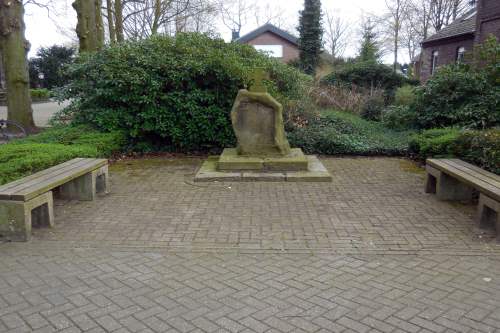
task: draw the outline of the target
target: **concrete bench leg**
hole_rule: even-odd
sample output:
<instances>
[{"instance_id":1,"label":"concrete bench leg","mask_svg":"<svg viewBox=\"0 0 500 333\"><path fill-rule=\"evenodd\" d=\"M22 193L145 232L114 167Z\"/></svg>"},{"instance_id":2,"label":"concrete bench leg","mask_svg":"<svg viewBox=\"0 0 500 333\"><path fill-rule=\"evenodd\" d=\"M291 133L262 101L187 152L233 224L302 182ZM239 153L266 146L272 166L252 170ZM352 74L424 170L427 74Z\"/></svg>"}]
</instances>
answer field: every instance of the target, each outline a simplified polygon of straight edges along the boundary
<instances>
[{"instance_id":1,"label":"concrete bench leg","mask_svg":"<svg viewBox=\"0 0 500 333\"><path fill-rule=\"evenodd\" d=\"M106 194L108 194L110 191L109 178L108 165L106 165L97 170L96 175L96 188L97 192L102 192Z\"/></svg>"},{"instance_id":2,"label":"concrete bench leg","mask_svg":"<svg viewBox=\"0 0 500 333\"><path fill-rule=\"evenodd\" d=\"M109 193L109 187L108 166L106 165L102 167L79 177L60 186L59 195L61 199L85 201L90 201L94 200L96 193L102 191L105 193Z\"/></svg>"},{"instance_id":3,"label":"concrete bench leg","mask_svg":"<svg viewBox=\"0 0 500 333\"><path fill-rule=\"evenodd\" d=\"M50 191L26 202L18 201L14 201L0 200L0 239L14 241L28 241L31 236L32 225L39 226L45 226L54 227L53 200L52 191Z\"/></svg>"},{"instance_id":4,"label":"concrete bench leg","mask_svg":"<svg viewBox=\"0 0 500 333\"><path fill-rule=\"evenodd\" d=\"M497 201L481 193L479 200L477 216L477 220L479 228L494 228L496 231L498 239L500 240L500 202Z\"/></svg>"},{"instance_id":5,"label":"concrete bench leg","mask_svg":"<svg viewBox=\"0 0 500 333\"><path fill-rule=\"evenodd\" d=\"M473 193L473 189L470 187L462 183L458 180L428 165L426 167L427 174L427 178L425 188L425 193L436 193L439 200L462 201L468 201L472 199Z\"/></svg>"}]
</instances>

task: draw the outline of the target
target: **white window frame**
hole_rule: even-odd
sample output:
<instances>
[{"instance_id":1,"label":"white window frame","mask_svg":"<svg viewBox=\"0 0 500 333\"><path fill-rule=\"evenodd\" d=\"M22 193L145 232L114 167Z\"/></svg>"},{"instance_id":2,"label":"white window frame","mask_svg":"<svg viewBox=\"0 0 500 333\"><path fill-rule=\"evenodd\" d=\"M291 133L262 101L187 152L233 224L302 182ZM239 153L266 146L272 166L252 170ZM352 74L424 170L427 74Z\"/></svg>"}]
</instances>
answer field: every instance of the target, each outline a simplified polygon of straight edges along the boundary
<instances>
[{"instance_id":1,"label":"white window frame","mask_svg":"<svg viewBox=\"0 0 500 333\"><path fill-rule=\"evenodd\" d=\"M431 60L431 75L435 73L437 66L438 59L439 55L439 52L436 50L435 49L432 53Z\"/></svg>"},{"instance_id":2,"label":"white window frame","mask_svg":"<svg viewBox=\"0 0 500 333\"><path fill-rule=\"evenodd\" d=\"M458 64L463 63L465 57L465 53L466 51L465 47L461 46L458 49L457 47L456 61Z\"/></svg>"},{"instance_id":3,"label":"white window frame","mask_svg":"<svg viewBox=\"0 0 500 333\"><path fill-rule=\"evenodd\" d=\"M284 49L283 45L279 44L275 44L273 45L254 45L254 48L259 51L267 53L270 56L276 58L283 58Z\"/></svg>"}]
</instances>

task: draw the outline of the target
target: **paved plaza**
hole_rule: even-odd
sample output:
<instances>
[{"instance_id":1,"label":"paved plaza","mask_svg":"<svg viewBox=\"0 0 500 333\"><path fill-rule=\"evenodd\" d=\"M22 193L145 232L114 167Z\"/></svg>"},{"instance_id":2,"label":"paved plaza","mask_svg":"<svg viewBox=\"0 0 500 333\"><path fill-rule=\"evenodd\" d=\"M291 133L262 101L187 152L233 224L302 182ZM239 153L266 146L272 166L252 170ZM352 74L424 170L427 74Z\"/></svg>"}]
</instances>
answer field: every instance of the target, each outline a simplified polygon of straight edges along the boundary
<instances>
[{"instance_id":1,"label":"paved plaza","mask_svg":"<svg viewBox=\"0 0 500 333\"><path fill-rule=\"evenodd\" d=\"M111 193L92 202L56 202L56 229L36 228L31 243L0 243L0 332L500 332L500 245L490 232L479 232L474 223L475 205L440 202L434 196L423 192L424 172L412 162L395 158L320 158L334 178L331 183L243 182L193 183L193 177L203 158L120 161L111 167Z\"/></svg>"}]
</instances>

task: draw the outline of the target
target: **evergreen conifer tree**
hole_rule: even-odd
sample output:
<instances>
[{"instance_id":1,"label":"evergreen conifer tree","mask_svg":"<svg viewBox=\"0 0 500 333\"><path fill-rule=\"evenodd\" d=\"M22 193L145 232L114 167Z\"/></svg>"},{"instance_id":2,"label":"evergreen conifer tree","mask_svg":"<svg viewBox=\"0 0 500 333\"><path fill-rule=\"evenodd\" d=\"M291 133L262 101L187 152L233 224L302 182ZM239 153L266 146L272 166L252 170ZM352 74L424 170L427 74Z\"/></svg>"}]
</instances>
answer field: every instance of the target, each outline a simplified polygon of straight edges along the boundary
<instances>
[{"instance_id":1,"label":"evergreen conifer tree","mask_svg":"<svg viewBox=\"0 0 500 333\"><path fill-rule=\"evenodd\" d=\"M300 66L305 73L310 74L314 74L319 63L322 46L322 39L323 31L321 23L321 0L304 0L304 8L300 13L299 25L298 30L300 35L299 40L299 49L300 53L299 58L300 62Z\"/></svg>"},{"instance_id":2,"label":"evergreen conifer tree","mask_svg":"<svg viewBox=\"0 0 500 333\"><path fill-rule=\"evenodd\" d=\"M379 45L377 39L377 34L375 30L375 24L369 19L363 23L362 28L362 37L361 44L357 60L361 62L380 62L381 55Z\"/></svg>"}]
</instances>

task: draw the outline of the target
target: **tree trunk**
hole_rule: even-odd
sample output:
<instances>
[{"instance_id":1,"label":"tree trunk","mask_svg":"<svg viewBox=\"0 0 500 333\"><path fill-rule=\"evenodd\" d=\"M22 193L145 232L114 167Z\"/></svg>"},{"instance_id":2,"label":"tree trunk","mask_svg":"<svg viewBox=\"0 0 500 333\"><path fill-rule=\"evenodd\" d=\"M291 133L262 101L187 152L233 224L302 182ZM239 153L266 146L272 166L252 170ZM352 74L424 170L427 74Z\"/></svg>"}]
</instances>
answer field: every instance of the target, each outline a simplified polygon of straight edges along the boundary
<instances>
[{"instance_id":1,"label":"tree trunk","mask_svg":"<svg viewBox=\"0 0 500 333\"><path fill-rule=\"evenodd\" d=\"M24 127L27 132L34 132L36 129L33 119L33 115L29 85L29 79L27 58L27 54L29 50L29 44L25 37L24 8L21 0L0 0L0 46L3 57L3 66L5 70L5 75L7 94L8 120L15 121Z\"/></svg>"},{"instance_id":2,"label":"tree trunk","mask_svg":"<svg viewBox=\"0 0 500 333\"><path fill-rule=\"evenodd\" d=\"M154 9L154 14L152 28L152 35L158 34L157 33L159 28L159 24L161 13L161 0L155 0Z\"/></svg>"},{"instance_id":3,"label":"tree trunk","mask_svg":"<svg viewBox=\"0 0 500 333\"><path fill-rule=\"evenodd\" d=\"M397 27L395 32L394 45L394 63L393 68L395 73L397 70L398 60L399 42L398 44L399 34L399 27Z\"/></svg>"},{"instance_id":4,"label":"tree trunk","mask_svg":"<svg viewBox=\"0 0 500 333\"><path fill-rule=\"evenodd\" d=\"M103 23L101 13L101 0L74 0L73 6L77 14L78 21L76 31L79 39L80 53L97 51L103 48L104 42L104 34Z\"/></svg>"},{"instance_id":5,"label":"tree trunk","mask_svg":"<svg viewBox=\"0 0 500 333\"><path fill-rule=\"evenodd\" d=\"M113 19L113 4L112 0L106 0L107 14L108 28L110 41L111 45L116 43L116 39L115 26Z\"/></svg>"},{"instance_id":6,"label":"tree trunk","mask_svg":"<svg viewBox=\"0 0 500 333\"><path fill-rule=\"evenodd\" d=\"M116 38L118 43L120 43L124 41L123 19L123 11L122 0L115 0L115 20Z\"/></svg>"}]
</instances>

